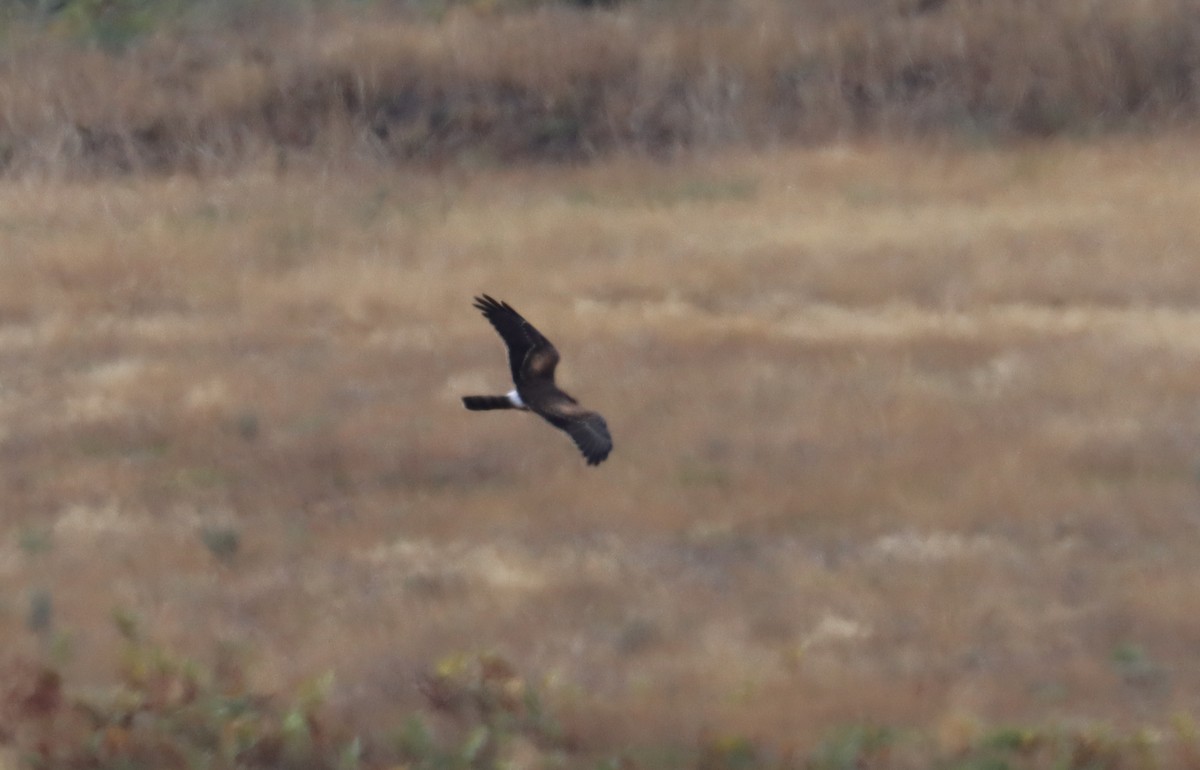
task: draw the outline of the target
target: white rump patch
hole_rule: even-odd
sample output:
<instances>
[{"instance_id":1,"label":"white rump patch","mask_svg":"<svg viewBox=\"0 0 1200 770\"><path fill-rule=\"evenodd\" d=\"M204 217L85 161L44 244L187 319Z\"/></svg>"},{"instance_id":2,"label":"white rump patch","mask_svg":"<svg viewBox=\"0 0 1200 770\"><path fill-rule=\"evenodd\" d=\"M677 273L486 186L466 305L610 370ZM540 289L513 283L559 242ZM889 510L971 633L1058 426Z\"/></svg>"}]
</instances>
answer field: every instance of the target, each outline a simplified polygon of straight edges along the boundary
<instances>
[{"instance_id":1,"label":"white rump patch","mask_svg":"<svg viewBox=\"0 0 1200 770\"><path fill-rule=\"evenodd\" d=\"M526 408L526 406L519 396L518 392L514 389L506 394L506 397L510 403L517 408L522 409Z\"/></svg>"}]
</instances>

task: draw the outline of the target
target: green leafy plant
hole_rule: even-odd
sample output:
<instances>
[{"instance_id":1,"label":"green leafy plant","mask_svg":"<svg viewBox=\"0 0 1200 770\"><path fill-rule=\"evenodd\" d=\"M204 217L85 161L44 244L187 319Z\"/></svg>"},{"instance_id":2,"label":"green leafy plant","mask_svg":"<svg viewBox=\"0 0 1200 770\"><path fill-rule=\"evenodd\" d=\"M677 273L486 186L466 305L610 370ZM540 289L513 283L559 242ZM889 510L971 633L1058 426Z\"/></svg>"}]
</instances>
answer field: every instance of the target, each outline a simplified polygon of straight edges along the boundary
<instances>
[{"instance_id":1,"label":"green leafy plant","mask_svg":"<svg viewBox=\"0 0 1200 770\"><path fill-rule=\"evenodd\" d=\"M223 526L205 527L201 529L200 534L201 540L209 551L221 564L228 566L232 564L240 550L241 540L240 532L233 527Z\"/></svg>"}]
</instances>

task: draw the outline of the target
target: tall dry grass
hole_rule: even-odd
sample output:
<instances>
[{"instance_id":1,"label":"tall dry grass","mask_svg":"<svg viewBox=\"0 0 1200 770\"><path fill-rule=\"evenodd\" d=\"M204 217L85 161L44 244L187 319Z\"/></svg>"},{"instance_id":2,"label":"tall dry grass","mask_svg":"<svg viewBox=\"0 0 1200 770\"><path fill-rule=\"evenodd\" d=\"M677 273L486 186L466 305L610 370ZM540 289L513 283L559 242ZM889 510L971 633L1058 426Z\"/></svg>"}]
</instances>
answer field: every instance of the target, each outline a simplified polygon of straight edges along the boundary
<instances>
[{"instance_id":1,"label":"tall dry grass","mask_svg":"<svg viewBox=\"0 0 1200 770\"><path fill-rule=\"evenodd\" d=\"M33 169L85 172L227 169L251 160L285 163L307 156L321 162L496 162L511 159L583 159L623 149L658 155L694 147L812 142L852 136L949 136L973 139L1079 134L1190 123L1195 118L1200 80L1200 13L1190 0L1058 2L1044 0L848 3L743 0L727 3L665 4L649 1L600 10L497 4L454 5L440 18L334 5L303 13L268 14L178 31L168 25L116 53L73 44L45 31L9 31L0 62L0 158L10 174Z\"/></svg>"}]
</instances>

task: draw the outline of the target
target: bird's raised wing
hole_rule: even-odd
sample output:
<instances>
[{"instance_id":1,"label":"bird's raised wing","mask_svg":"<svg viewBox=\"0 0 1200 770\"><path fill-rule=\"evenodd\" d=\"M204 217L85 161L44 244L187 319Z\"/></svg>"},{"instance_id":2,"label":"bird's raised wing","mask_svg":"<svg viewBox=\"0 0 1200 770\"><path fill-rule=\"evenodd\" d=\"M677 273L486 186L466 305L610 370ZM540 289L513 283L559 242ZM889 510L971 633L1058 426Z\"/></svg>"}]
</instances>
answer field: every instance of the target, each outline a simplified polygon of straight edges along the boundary
<instances>
[{"instance_id":1,"label":"bird's raised wing","mask_svg":"<svg viewBox=\"0 0 1200 770\"><path fill-rule=\"evenodd\" d=\"M514 382L519 384L522 379L543 377L552 379L559 356L552 343L508 304L484 294L475 298L474 306L482 312L503 339L508 349L510 365Z\"/></svg>"},{"instance_id":2,"label":"bird's raised wing","mask_svg":"<svg viewBox=\"0 0 1200 770\"><path fill-rule=\"evenodd\" d=\"M531 405L536 412L553 425L569 434L586 459L588 465L598 465L606 459L613 447L613 442L604 418L597 413L584 409L568 397L547 404Z\"/></svg>"}]
</instances>

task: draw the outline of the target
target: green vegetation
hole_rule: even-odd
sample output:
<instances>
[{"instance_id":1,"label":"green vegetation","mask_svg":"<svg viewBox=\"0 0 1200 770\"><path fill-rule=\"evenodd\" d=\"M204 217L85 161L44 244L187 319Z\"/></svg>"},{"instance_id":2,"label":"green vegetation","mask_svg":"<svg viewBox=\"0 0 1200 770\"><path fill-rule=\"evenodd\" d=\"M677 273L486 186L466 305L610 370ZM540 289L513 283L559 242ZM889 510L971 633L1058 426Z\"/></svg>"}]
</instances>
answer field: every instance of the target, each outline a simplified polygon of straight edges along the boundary
<instances>
[{"instance_id":1,"label":"green vegetation","mask_svg":"<svg viewBox=\"0 0 1200 770\"><path fill-rule=\"evenodd\" d=\"M235 528L227 526L213 526L200 529L200 537L209 552L221 563L227 566L233 563L240 548L241 538L240 532Z\"/></svg>"},{"instance_id":2,"label":"green vegetation","mask_svg":"<svg viewBox=\"0 0 1200 770\"><path fill-rule=\"evenodd\" d=\"M247 691L244 671L227 655L211 669L145 639L135 618L121 611L113 620L125 643L117 686L97 691L72 689L54 665L19 659L8 667L0 695L6 699L0 710L7 720L0 727L0 742L12 745L22 763L33 768L157 768L358 767L356 741L328 731L319 713L332 685L331 675L322 676L299 687L293 697L285 701Z\"/></svg>"},{"instance_id":3,"label":"green vegetation","mask_svg":"<svg viewBox=\"0 0 1200 770\"><path fill-rule=\"evenodd\" d=\"M861 724L834 730L810 755L780 754L775 748L741 735L703 736L694 746L665 735L657 744L606 757L581 750L547 712L534 688L503 658L490 654L449 656L422 677L426 706L376 735L360 735L330 716L325 706L337 685L329 672L299 684L291 695L255 692L237 655L220 647L213 667L182 656L144 637L138 618L118 610L113 622L124 643L117 685L101 689L73 687L58 666L32 658L14 659L0 670L0 767L7 757L30 769L66 768L96 770L246 770L272 768L347 770L406 767L416 770L511 770L515 768L696 768L700 770L830 770L952 768L963 770L1146 770L1163 767L1192 767L1200 755L1200 743L1193 722L1179 719L1170 731L1143 729L1121 732L1099 725L1028 727L1007 726L977 731L971 742L948 749L928 735Z\"/></svg>"},{"instance_id":4,"label":"green vegetation","mask_svg":"<svg viewBox=\"0 0 1200 770\"><path fill-rule=\"evenodd\" d=\"M71 687L58 666L32 658L14 659L0 673L0 748L11 747L22 766L34 768L154 768L164 770L175 768L327 768L334 770L405 765L430 770L462 770L510 767L516 753L557 767L568 764L568 744L540 702L538 693L501 657L486 654L449 656L424 677L422 688L429 705L427 714L414 714L381 735L361 736L328 718L323 709L335 685L331 672L301 683L289 697L255 692L247 684L250 678L237 654L222 646L211 668L147 639L136 616L119 609L112 620L124 643L117 685L101 689ZM454 723L436 730L429 725L439 718Z\"/></svg>"}]
</instances>

